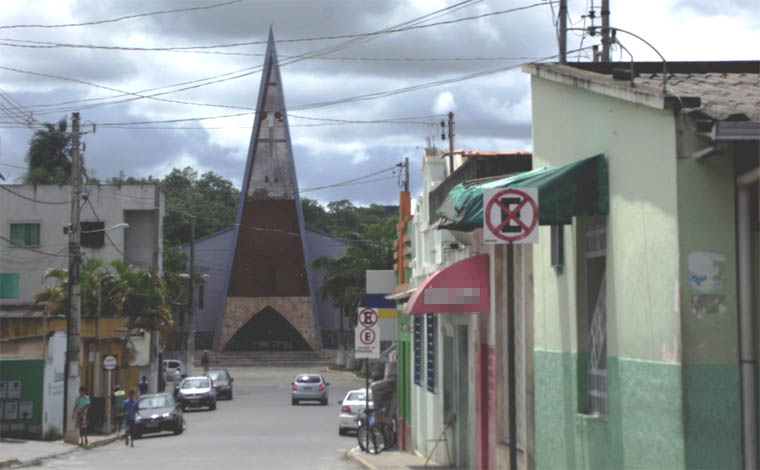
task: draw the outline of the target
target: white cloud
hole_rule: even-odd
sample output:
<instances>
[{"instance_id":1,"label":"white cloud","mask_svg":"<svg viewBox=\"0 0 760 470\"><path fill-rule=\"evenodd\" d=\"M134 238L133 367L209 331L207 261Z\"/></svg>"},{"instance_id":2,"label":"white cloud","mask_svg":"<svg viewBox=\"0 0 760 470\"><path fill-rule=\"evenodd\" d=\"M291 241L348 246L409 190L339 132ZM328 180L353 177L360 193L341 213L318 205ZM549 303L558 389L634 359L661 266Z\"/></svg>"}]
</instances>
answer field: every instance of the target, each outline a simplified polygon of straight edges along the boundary
<instances>
[{"instance_id":1,"label":"white cloud","mask_svg":"<svg viewBox=\"0 0 760 470\"><path fill-rule=\"evenodd\" d=\"M457 111L457 106L453 95L450 91L446 91L439 94L436 98L433 108L433 112L436 114L445 114L452 111Z\"/></svg>"}]
</instances>

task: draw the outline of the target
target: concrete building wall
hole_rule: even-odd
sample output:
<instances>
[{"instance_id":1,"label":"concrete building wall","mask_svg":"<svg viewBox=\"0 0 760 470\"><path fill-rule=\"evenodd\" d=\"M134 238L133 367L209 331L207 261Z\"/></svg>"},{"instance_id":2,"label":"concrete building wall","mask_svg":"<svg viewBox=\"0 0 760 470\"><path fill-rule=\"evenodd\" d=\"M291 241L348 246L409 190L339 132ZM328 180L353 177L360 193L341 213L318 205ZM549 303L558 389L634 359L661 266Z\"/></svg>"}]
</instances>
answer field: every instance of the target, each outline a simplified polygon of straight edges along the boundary
<instances>
[{"instance_id":1,"label":"concrete building wall","mask_svg":"<svg viewBox=\"0 0 760 470\"><path fill-rule=\"evenodd\" d=\"M607 316L607 416L599 417L581 413L579 393L579 371L586 363L585 325L578 325L578 263L576 247L580 244L577 221L564 227L565 245L565 266L561 275L550 266L550 227L542 227L534 253L535 305L535 361L536 467L599 467L603 468L642 467L675 468L685 466L681 362L682 350L681 337L678 206L675 120L671 111L660 111L532 76L534 167L555 166L603 153L609 161L610 212L607 222L606 294Z\"/></svg>"},{"instance_id":2,"label":"concrete building wall","mask_svg":"<svg viewBox=\"0 0 760 470\"><path fill-rule=\"evenodd\" d=\"M11 273L19 275L19 297L0 299L0 305L28 305L32 303L35 293L43 288L42 278L45 271L50 268L68 268L67 251L68 237L62 230L70 224L70 207L71 187L52 185L37 186L27 185L4 185L10 191L0 191L0 236L10 240L10 225L18 223L40 224L39 246L31 246L32 250L13 245L4 239L0 239L0 273ZM151 259L155 259L157 266L161 266L162 239L160 222L163 216L163 194L157 199L155 186L127 185L85 185L84 190L89 202L82 207L81 222L102 221L106 229L120 223L133 221L135 225L125 229L108 230L103 247L83 247L82 251L89 258L99 258L107 261L121 259L128 262L132 257L142 262L138 266L148 266ZM157 209L160 216L154 216Z\"/></svg>"}]
</instances>

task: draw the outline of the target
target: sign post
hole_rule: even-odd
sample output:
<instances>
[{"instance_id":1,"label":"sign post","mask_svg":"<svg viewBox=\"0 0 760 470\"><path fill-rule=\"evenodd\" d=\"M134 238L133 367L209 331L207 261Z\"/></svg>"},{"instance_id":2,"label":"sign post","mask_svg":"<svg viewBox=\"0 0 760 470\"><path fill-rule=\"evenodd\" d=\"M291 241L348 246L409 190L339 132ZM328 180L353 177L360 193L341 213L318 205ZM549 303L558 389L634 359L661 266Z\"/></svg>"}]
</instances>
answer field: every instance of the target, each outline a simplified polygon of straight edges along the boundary
<instances>
[{"instance_id":1,"label":"sign post","mask_svg":"<svg viewBox=\"0 0 760 470\"><path fill-rule=\"evenodd\" d=\"M507 331L508 343L507 347L508 379L508 418L510 439L516 442L516 400L515 325L514 290L514 244L532 244L538 242L539 209L538 188L505 189L503 188L483 189L484 216L483 225L484 243L495 244L507 244L506 280L507 302ZM510 455L511 469L516 467L516 452L512 451Z\"/></svg>"},{"instance_id":2,"label":"sign post","mask_svg":"<svg viewBox=\"0 0 760 470\"><path fill-rule=\"evenodd\" d=\"M360 307L358 311L357 325L355 328L355 358L365 358L365 415L366 419L365 428L365 452L369 453L369 440L371 413L369 407L369 379L370 369L369 360L379 358L380 356L380 335L377 310L369 307Z\"/></svg>"},{"instance_id":3,"label":"sign post","mask_svg":"<svg viewBox=\"0 0 760 470\"><path fill-rule=\"evenodd\" d=\"M111 408L112 394L112 377L113 371L117 364L117 360L115 356L110 355L103 358L103 367L107 372L107 382L106 405L105 407L106 411L106 430L109 435L111 432L111 416L112 412Z\"/></svg>"}]
</instances>

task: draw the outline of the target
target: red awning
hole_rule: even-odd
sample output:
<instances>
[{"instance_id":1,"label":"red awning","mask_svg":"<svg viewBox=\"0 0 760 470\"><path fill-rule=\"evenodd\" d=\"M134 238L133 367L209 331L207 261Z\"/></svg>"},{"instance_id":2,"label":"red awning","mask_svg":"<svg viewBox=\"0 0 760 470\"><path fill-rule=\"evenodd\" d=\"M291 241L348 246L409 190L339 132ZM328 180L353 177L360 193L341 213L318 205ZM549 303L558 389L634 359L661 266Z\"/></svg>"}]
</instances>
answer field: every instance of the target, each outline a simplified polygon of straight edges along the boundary
<instances>
[{"instance_id":1,"label":"red awning","mask_svg":"<svg viewBox=\"0 0 760 470\"><path fill-rule=\"evenodd\" d=\"M464 259L438 271L426 279L414 292L404 308L404 313L408 315L435 313L470 313L485 312L490 310L490 291L489 256L485 254Z\"/></svg>"}]
</instances>

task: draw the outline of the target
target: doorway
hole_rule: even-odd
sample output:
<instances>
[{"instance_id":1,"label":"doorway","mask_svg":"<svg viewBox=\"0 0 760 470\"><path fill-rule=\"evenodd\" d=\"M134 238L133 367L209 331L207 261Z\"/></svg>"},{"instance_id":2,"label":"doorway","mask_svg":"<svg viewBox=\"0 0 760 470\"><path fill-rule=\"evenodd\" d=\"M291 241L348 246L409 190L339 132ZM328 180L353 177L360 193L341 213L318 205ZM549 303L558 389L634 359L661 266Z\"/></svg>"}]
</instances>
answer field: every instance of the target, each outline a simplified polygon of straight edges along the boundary
<instances>
[{"instance_id":1,"label":"doorway","mask_svg":"<svg viewBox=\"0 0 760 470\"><path fill-rule=\"evenodd\" d=\"M469 430L469 344L468 326L461 325L456 327L456 376L455 399L456 413L457 415L455 427L455 457L456 467L460 469L465 469L469 468L469 439L470 435Z\"/></svg>"}]
</instances>

